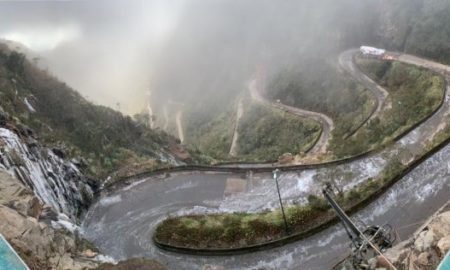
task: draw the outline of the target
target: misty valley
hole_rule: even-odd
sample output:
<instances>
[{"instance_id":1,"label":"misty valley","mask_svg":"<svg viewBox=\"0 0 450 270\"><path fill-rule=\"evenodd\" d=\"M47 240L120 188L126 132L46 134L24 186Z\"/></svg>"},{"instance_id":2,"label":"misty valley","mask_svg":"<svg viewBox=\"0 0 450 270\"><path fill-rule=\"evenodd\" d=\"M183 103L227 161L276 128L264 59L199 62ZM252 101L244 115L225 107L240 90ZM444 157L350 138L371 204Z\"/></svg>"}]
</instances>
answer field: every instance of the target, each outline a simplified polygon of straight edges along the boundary
<instances>
[{"instance_id":1,"label":"misty valley","mask_svg":"<svg viewBox=\"0 0 450 270\"><path fill-rule=\"evenodd\" d=\"M0 270L80 269L190 269L213 270L244 269L329 269L338 270L387 269L450 269L450 53L450 2L438 0L249 1L157 0L101 1L0 1L0 183Z\"/></svg>"}]
</instances>

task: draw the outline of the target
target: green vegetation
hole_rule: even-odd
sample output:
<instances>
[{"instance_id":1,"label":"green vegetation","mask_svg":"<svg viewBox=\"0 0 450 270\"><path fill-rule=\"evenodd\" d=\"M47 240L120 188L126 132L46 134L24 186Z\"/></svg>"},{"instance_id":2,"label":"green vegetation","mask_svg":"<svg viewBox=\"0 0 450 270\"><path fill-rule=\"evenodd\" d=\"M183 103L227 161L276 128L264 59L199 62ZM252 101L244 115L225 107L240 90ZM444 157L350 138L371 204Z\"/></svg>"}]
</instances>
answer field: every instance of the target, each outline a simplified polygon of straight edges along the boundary
<instances>
[{"instance_id":1,"label":"green vegetation","mask_svg":"<svg viewBox=\"0 0 450 270\"><path fill-rule=\"evenodd\" d=\"M267 95L274 100L278 99L284 104L309 110L323 113L332 118L335 123L335 128L333 131L333 137L342 137L358 128L365 119L370 115L374 108L374 103L372 95L368 90L358 84L351 78L343 75L335 66L326 64L318 65L317 62L324 61L321 59L307 59L300 62L302 66L294 66L279 73L273 77L267 91Z\"/></svg>"},{"instance_id":2,"label":"green vegetation","mask_svg":"<svg viewBox=\"0 0 450 270\"><path fill-rule=\"evenodd\" d=\"M313 120L293 115L273 108L250 102L245 109L238 131L239 135L238 146L239 144L239 158L245 160L254 160L259 161L276 160L281 154L288 153L297 154L306 152L314 145L321 133L321 128L320 124Z\"/></svg>"},{"instance_id":3,"label":"green vegetation","mask_svg":"<svg viewBox=\"0 0 450 270\"><path fill-rule=\"evenodd\" d=\"M203 125L199 125L196 129L191 123L186 126L190 127L186 133L186 142L191 145L194 145L199 151L219 160L229 160L229 153L232 142L236 117L234 108L232 108L222 113L217 117ZM195 120L187 120L189 122Z\"/></svg>"},{"instance_id":4,"label":"green vegetation","mask_svg":"<svg viewBox=\"0 0 450 270\"><path fill-rule=\"evenodd\" d=\"M174 246L193 248L235 248L264 243L276 240L286 236L281 210L274 210L255 213L233 213L202 215L193 215L174 217L169 217L157 226L154 237L157 242ZM293 205L285 207L286 218L288 223L288 230L290 235L304 233L331 220L333 213L327 203L323 198L311 194L307 197L308 205ZM405 171L407 167L400 162L394 157L376 179L371 178L354 188L337 196L336 200L345 210L350 210L380 193L381 189L392 184L395 179Z\"/></svg>"},{"instance_id":5,"label":"green vegetation","mask_svg":"<svg viewBox=\"0 0 450 270\"><path fill-rule=\"evenodd\" d=\"M331 143L331 148L336 157L342 157L354 155L368 150L377 148L389 142L434 112L441 104L444 94L444 79L430 71L413 66L397 62L392 63L374 59L357 58L357 63L362 70L378 83L388 90L389 94L387 101L392 107L385 107L379 116L371 120L365 125L353 136L347 139L335 136Z\"/></svg>"},{"instance_id":6,"label":"green vegetation","mask_svg":"<svg viewBox=\"0 0 450 270\"><path fill-rule=\"evenodd\" d=\"M230 108L233 100L244 91L243 84L255 75L255 65L261 65L264 61L239 54L242 48L255 52L267 51L270 55L266 60L269 64L263 67L267 72L268 84L266 96L273 100L279 99L286 104L314 111L322 112L332 117L335 122L336 127L332 135L337 138L341 138L353 131L373 110L373 97L367 90L363 89L351 78L340 73L335 60L340 52L363 45L370 45L394 51L402 51L427 57L445 63L450 63L450 32L447 27L450 23L450 2L439 0L393 0L391 1L343 1L338 5L325 5L320 1L307 2L307 6L286 4L278 5L276 10L270 10L270 14L277 14L281 16L267 16L267 9L260 12L254 16L262 16L255 20L245 21L246 29L270 29L267 43L262 44L258 39L247 39L245 31L227 33L229 42L224 50L218 55L216 50L205 50L206 47L214 48L216 39L191 39L198 41L197 46L185 47L183 42L173 42L175 48L183 48L179 50L170 47L166 53L170 56L166 62L174 67L168 71L159 88L163 95L168 95L174 98L182 97L196 120L186 123L186 129L194 130L211 122L217 123L218 115ZM214 27L206 27L198 22L194 22L195 28L203 31L182 32L174 38L181 41L188 35L203 35L208 32L213 36L217 34ZM191 61L178 62L170 61L175 53L185 52ZM225 17L220 20L222 27L235 24L236 18ZM254 6L243 4L242 10L253 10ZM209 59L218 59L222 60L211 63ZM302 27L298 25L313 25L314 27ZM166 83L176 87L163 87ZM201 141L194 137L193 143ZM203 145L201 149L208 149L207 145ZM345 151L338 150L341 154L346 155ZM358 152L357 148L348 152Z\"/></svg>"},{"instance_id":7,"label":"green vegetation","mask_svg":"<svg viewBox=\"0 0 450 270\"><path fill-rule=\"evenodd\" d=\"M391 107L385 107L378 117L371 120L359 129L356 134L348 138L348 134L360 127L375 109L374 96L352 80L339 73L331 65L326 68L311 64L311 69L292 68L276 75L269 86L270 92L266 93L271 99L280 99L282 103L324 113L332 117L335 122L330 149L335 158L343 158L381 147L389 142L435 111L441 103L444 92L444 79L430 71L406 64L385 62L379 60L358 58L357 63L364 72L389 91L388 103ZM295 154L307 151L321 131L317 123L306 119L301 120L297 117L251 103L246 109L239 127L239 157L234 160L266 161L275 159L282 154L288 152ZM220 160L226 160L232 138L232 129L229 127L234 126L235 114L228 111L206 126L206 129L199 129L197 134L191 137L198 138L192 143L200 145L199 149Z\"/></svg>"},{"instance_id":8,"label":"green vegetation","mask_svg":"<svg viewBox=\"0 0 450 270\"><path fill-rule=\"evenodd\" d=\"M246 246L269 241L282 237L284 233L284 223L281 211L278 210L274 211L267 211L255 214L243 213L237 213L194 216L196 215L169 218L165 220L157 227L155 237L157 241L177 246L183 246L197 248L226 248ZM311 228L316 220L318 213L311 207L307 206L305 207L287 207L285 211L290 228L302 229Z\"/></svg>"},{"instance_id":9,"label":"green vegetation","mask_svg":"<svg viewBox=\"0 0 450 270\"><path fill-rule=\"evenodd\" d=\"M238 146L238 156L234 158L229 156L230 147L231 147L236 119L236 108L229 109L213 120L204 125L200 125L197 129L188 129L187 143L196 146L198 150L218 160L237 161L264 161L275 160L281 155L288 152L295 154L306 152L312 147L320 135L321 129L320 124L308 118L303 118L252 102L248 97L244 99L244 112L239 124L238 133L239 133Z\"/></svg>"},{"instance_id":10,"label":"green vegetation","mask_svg":"<svg viewBox=\"0 0 450 270\"><path fill-rule=\"evenodd\" d=\"M159 131L154 131L147 128L140 117L140 122L135 121L131 118L109 108L92 104L71 88L27 61L23 55L12 51L3 46L0 50L0 105L3 110L34 130L47 145L62 149L69 157L82 156L86 158L89 166L90 173L96 176L104 176L119 167L124 167L131 164L144 163L147 168L159 167L160 163L157 159L160 153L168 153L168 146L174 139ZM36 111L31 112L26 103L27 101Z\"/></svg>"}]
</instances>

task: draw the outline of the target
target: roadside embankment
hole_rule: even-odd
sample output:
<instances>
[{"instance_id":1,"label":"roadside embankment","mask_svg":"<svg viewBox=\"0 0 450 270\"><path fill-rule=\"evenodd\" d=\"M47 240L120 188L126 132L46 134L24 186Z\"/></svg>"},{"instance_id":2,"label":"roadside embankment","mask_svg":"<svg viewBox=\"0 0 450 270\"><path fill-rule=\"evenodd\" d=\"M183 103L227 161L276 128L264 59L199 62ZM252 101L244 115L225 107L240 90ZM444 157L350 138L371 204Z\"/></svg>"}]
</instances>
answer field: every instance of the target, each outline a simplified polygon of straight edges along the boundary
<instances>
[{"instance_id":1,"label":"roadside embankment","mask_svg":"<svg viewBox=\"0 0 450 270\"><path fill-rule=\"evenodd\" d=\"M10 243L30 268L31 269L94 269L100 263L90 260L88 257L97 255L88 248L87 242L77 238L68 230L55 230L49 223L57 221L50 221L45 222L41 221L51 216L51 214L46 214L48 210L33 193L30 189L21 184L19 180L13 177L4 171L0 170L0 232Z\"/></svg>"},{"instance_id":2,"label":"roadside embankment","mask_svg":"<svg viewBox=\"0 0 450 270\"><path fill-rule=\"evenodd\" d=\"M385 253L386 257L391 260L398 269L411 269L432 270L436 269L440 262L450 249L450 202L448 202L426 222L414 233L413 237L398 244Z\"/></svg>"}]
</instances>

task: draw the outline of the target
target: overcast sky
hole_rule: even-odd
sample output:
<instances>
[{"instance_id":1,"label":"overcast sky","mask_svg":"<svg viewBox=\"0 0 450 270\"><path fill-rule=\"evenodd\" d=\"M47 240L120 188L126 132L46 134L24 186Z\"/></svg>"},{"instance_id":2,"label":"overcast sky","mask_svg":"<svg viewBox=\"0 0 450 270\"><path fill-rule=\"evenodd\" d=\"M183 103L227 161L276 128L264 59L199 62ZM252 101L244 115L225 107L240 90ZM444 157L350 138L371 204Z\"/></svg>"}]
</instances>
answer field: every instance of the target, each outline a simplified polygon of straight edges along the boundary
<instances>
[{"instance_id":1,"label":"overcast sky","mask_svg":"<svg viewBox=\"0 0 450 270\"><path fill-rule=\"evenodd\" d=\"M43 61L52 73L89 98L97 103L115 107L119 101L123 112L133 113L141 109L145 93L150 84L152 68L152 60L177 26L177 19L183 7L184 0L171 0L109 1L14 1L0 2L0 37L21 43L42 57Z\"/></svg>"}]
</instances>

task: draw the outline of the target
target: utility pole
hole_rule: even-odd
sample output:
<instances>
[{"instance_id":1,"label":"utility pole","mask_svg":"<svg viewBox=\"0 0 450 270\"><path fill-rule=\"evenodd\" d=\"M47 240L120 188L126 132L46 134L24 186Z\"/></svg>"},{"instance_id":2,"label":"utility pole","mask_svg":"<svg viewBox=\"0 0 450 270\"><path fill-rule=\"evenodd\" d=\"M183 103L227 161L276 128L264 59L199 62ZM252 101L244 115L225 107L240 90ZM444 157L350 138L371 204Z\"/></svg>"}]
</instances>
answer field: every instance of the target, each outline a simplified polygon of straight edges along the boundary
<instances>
[{"instance_id":1,"label":"utility pole","mask_svg":"<svg viewBox=\"0 0 450 270\"><path fill-rule=\"evenodd\" d=\"M285 214L284 209L282 202L282 201L279 188L278 179L280 171L281 170L277 169L273 171L273 177L276 183L277 190L280 204L282 212L285 228L285 233L288 234L288 226Z\"/></svg>"}]
</instances>

